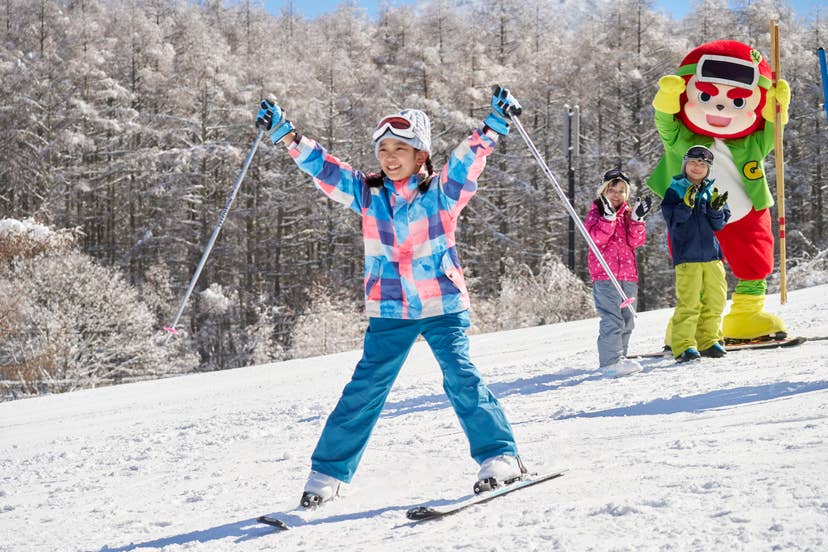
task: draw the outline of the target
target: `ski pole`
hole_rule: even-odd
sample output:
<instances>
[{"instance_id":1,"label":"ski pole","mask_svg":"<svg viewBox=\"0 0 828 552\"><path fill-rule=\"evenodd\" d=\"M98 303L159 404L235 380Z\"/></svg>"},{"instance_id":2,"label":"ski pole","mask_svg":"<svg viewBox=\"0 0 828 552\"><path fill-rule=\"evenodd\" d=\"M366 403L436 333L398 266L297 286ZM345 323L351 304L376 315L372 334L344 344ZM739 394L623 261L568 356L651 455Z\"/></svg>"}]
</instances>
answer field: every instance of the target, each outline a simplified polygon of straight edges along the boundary
<instances>
[{"instance_id":1,"label":"ski pole","mask_svg":"<svg viewBox=\"0 0 828 552\"><path fill-rule=\"evenodd\" d=\"M236 181L233 186L206 247L196 268L176 314L170 325L163 328L167 333L163 343L164 345L168 342L172 335L178 335L178 331L175 328L184 310L186 304L194 288L202 270L219 234L221 228L235 198L262 137L266 129L260 126L254 141Z\"/></svg>"},{"instance_id":2,"label":"ski pole","mask_svg":"<svg viewBox=\"0 0 828 552\"><path fill-rule=\"evenodd\" d=\"M515 126L543 171L552 184L555 191L563 203L574 223L587 242L592 251L610 278L614 286L619 293L622 300L619 306L622 308L628 308L635 316L635 311L632 304L636 299L627 297L622 288L597 246L592 239L556 179L554 175L546 164L515 113L511 113L511 119Z\"/></svg>"},{"instance_id":3,"label":"ski pole","mask_svg":"<svg viewBox=\"0 0 828 552\"><path fill-rule=\"evenodd\" d=\"M828 62L826 62L826 54L825 49L820 47L818 50L818 54L819 60L824 102L823 103L823 107L826 113L826 118L828 118Z\"/></svg>"}]
</instances>

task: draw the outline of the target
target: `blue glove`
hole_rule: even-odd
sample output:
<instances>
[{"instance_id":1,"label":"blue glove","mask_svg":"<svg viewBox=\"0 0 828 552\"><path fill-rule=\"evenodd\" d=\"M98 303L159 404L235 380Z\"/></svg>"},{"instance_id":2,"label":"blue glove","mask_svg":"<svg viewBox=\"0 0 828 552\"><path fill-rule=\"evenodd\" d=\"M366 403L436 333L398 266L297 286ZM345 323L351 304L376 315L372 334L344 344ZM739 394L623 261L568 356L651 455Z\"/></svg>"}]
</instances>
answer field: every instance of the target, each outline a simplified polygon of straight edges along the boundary
<instances>
[{"instance_id":1,"label":"blue glove","mask_svg":"<svg viewBox=\"0 0 828 552\"><path fill-rule=\"evenodd\" d=\"M485 125L499 134L504 136L508 135L509 129L509 123L507 119L513 115L521 115L522 108L517 100L511 94L509 90L498 85L493 87L493 94L491 104L493 111L484 120Z\"/></svg>"},{"instance_id":2,"label":"blue glove","mask_svg":"<svg viewBox=\"0 0 828 552\"><path fill-rule=\"evenodd\" d=\"M294 125L285 118L285 113L276 102L275 96L270 96L261 102L261 108L257 116L256 125L259 128L263 128L269 134L271 142L275 144L287 135L295 130Z\"/></svg>"}]
</instances>

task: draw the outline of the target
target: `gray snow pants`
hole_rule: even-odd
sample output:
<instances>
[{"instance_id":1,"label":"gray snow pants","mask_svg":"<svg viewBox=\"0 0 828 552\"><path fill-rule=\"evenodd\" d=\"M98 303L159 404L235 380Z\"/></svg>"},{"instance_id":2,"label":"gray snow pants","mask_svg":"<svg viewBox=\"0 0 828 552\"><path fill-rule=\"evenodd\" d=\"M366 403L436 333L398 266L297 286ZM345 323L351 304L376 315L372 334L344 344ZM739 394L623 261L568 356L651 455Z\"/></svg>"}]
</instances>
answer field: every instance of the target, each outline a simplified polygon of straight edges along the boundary
<instances>
[{"instance_id":1,"label":"gray snow pants","mask_svg":"<svg viewBox=\"0 0 828 552\"><path fill-rule=\"evenodd\" d=\"M620 309L622 298L610 280L601 280L593 282L593 294L596 310L600 316L599 333L597 341L600 367L608 366L617 362L627 354L629 340L635 324L633 315L628 308ZM618 281L627 297L637 298L637 283L628 281Z\"/></svg>"}]
</instances>

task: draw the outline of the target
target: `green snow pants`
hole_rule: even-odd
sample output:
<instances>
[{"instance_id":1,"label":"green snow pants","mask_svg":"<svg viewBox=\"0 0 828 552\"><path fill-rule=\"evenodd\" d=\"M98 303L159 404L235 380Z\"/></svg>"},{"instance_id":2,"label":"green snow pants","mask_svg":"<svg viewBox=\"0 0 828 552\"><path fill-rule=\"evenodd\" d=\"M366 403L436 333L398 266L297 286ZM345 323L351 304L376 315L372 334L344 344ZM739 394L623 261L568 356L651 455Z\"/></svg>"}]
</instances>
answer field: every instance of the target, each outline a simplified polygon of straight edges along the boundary
<instances>
[{"instance_id":1,"label":"green snow pants","mask_svg":"<svg viewBox=\"0 0 828 552\"><path fill-rule=\"evenodd\" d=\"M726 304L727 288L723 263L719 260L706 262L691 262L679 264L675 267L677 304L672 318L671 343L673 355L677 358L686 350L691 347L701 350L707 349L717 342L723 339L721 328L722 315Z\"/></svg>"}]
</instances>

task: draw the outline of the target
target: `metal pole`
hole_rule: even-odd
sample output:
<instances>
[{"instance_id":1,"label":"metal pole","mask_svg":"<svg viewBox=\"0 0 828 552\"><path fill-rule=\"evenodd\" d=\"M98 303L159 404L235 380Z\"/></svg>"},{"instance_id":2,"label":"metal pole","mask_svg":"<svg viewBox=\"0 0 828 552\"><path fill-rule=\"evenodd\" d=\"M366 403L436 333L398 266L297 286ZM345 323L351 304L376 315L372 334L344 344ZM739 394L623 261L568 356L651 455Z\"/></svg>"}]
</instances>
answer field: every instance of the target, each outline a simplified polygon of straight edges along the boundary
<instances>
[{"instance_id":1,"label":"metal pole","mask_svg":"<svg viewBox=\"0 0 828 552\"><path fill-rule=\"evenodd\" d=\"M169 326L165 326L164 329L167 333L163 343L165 346L173 334L177 336L178 332L175 328L184 310L186 304L196 284L202 270L219 234L220 230L236 196L263 135L265 131L263 127L259 127L256 137L244 163L241 171L233 186L206 247L196 268L176 314Z\"/></svg>"},{"instance_id":2,"label":"metal pole","mask_svg":"<svg viewBox=\"0 0 828 552\"><path fill-rule=\"evenodd\" d=\"M618 281L606 262L597 246L591 238L572 205L567 198L555 177L544 161L534 144L521 123L517 115L512 114L511 119L519 133L526 143L544 173L553 185L553 188L563 203L569 214L572 220L586 240L589 246L607 273L614 286L622 299L622 301L619 306L622 308L628 308L635 316L635 311L632 305L635 299L627 297Z\"/></svg>"},{"instance_id":3,"label":"metal pole","mask_svg":"<svg viewBox=\"0 0 828 552\"><path fill-rule=\"evenodd\" d=\"M828 118L828 62L826 62L826 53L824 48L819 48L818 52L823 94L823 107L826 114L826 118Z\"/></svg>"},{"instance_id":4,"label":"metal pole","mask_svg":"<svg viewBox=\"0 0 828 552\"><path fill-rule=\"evenodd\" d=\"M565 134L565 144L567 163L568 185L568 197L570 202L574 202L574 179L573 156L572 134L573 126L573 112L568 104L565 104L565 126L564 130ZM570 271L575 272L575 229L573 220L570 218L568 225L568 267Z\"/></svg>"}]
</instances>

